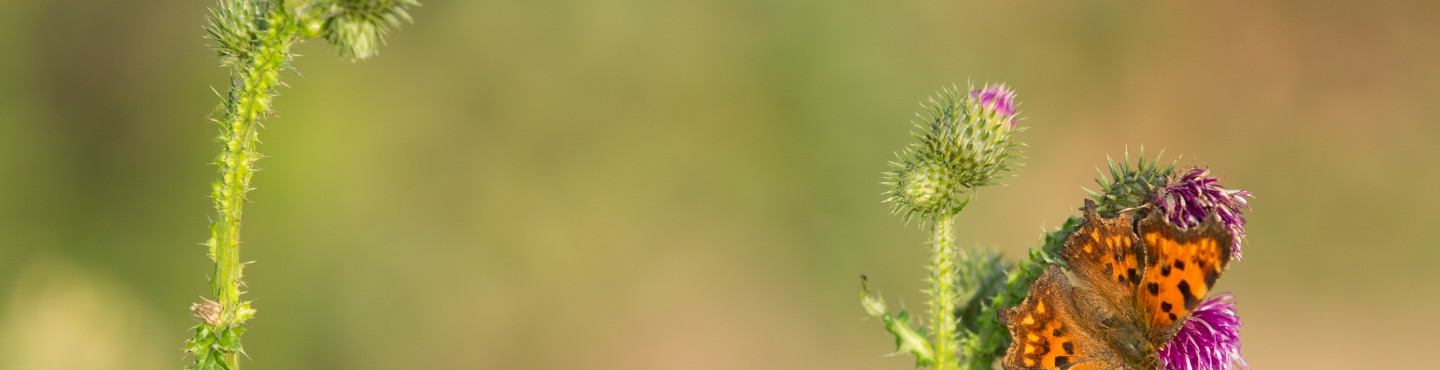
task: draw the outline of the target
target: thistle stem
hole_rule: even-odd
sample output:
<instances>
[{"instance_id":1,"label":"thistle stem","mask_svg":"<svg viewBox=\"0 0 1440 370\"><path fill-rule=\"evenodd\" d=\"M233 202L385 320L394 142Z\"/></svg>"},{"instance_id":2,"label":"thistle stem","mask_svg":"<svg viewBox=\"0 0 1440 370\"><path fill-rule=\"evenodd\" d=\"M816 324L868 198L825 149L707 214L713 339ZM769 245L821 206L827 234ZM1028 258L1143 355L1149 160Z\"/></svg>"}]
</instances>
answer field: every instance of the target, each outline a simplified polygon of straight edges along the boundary
<instances>
[{"instance_id":1,"label":"thistle stem","mask_svg":"<svg viewBox=\"0 0 1440 370\"><path fill-rule=\"evenodd\" d=\"M232 67L229 93L222 105L221 115L217 120L221 127L220 137L221 150L216 160L219 171L218 179L212 184L212 196L217 216L211 224L210 252L215 264L215 272L210 286L222 311L216 321L207 323L214 334L238 327L252 314L247 304L241 301L243 268L239 253L241 220L256 163L261 157L257 149L260 121L270 114L271 101L279 82L279 74L289 57L288 50L294 38L291 28L283 26L284 17L271 13L272 28L262 30L270 34L257 38L258 44L253 53L242 59ZM223 361L229 369L239 369L239 351L223 351Z\"/></svg>"},{"instance_id":2,"label":"thistle stem","mask_svg":"<svg viewBox=\"0 0 1440 370\"><path fill-rule=\"evenodd\" d=\"M194 335L186 344L186 352L193 354L197 361L186 369L204 370L239 369L239 358L244 352L239 340L245 329L242 325L256 313L248 301L242 300L243 268L239 252L243 208L260 155L258 133L264 119L272 114L271 102L280 83L280 72L289 68L291 46L304 39L323 36L354 60L373 55L386 30L409 18L406 8L420 5L414 0L324 0L297 2L266 0L220 0L212 11L206 31L220 55L223 65L231 67L229 89L213 119L220 127L219 141L222 149L215 159L219 174L211 187L211 197L217 213L210 226L211 235L207 243L209 255L216 266L210 284L215 299L191 306L204 323L196 327Z\"/></svg>"},{"instance_id":3,"label":"thistle stem","mask_svg":"<svg viewBox=\"0 0 1440 370\"><path fill-rule=\"evenodd\" d=\"M957 346L955 307L957 296L955 283L958 278L956 267L953 229L955 214L941 214L933 225L931 266L930 267L930 296L929 308L931 316L931 331L934 335L935 369L940 370L959 369L955 353Z\"/></svg>"},{"instance_id":4,"label":"thistle stem","mask_svg":"<svg viewBox=\"0 0 1440 370\"><path fill-rule=\"evenodd\" d=\"M211 192L218 218L212 222L212 235L216 268L215 278L212 282L212 289L218 300L227 310L235 306L240 296L239 283L241 276L241 265L239 261L239 237L241 220L256 162L261 157L256 148L258 141L258 128L260 119L268 110L274 85L278 82L278 64L257 60L236 68L229 98L225 104L225 114L220 123L223 127L220 139L222 143L221 152L217 159L221 172Z\"/></svg>"}]
</instances>

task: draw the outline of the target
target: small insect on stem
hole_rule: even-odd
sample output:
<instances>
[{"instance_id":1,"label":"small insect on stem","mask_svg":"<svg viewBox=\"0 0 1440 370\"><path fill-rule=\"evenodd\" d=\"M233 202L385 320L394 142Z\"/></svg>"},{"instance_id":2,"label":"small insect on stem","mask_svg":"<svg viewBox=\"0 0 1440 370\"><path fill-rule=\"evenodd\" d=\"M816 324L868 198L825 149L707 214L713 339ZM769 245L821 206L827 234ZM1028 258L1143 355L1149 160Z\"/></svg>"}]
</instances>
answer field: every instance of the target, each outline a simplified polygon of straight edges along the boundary
<instances>
[{"instance_id":1,"label":"small insect on stem","mask_svg":"<svg viewBox=\"0 0 1440 370\"><path fill-rule=\"evenodd\" d=\"M216 326L220 325L220 320L223 308L218 302L208 299L202 297L203 303L192 304L191 309L195 312L195 316L201 319L212 326Z\"/></svg>"}]
</instances>

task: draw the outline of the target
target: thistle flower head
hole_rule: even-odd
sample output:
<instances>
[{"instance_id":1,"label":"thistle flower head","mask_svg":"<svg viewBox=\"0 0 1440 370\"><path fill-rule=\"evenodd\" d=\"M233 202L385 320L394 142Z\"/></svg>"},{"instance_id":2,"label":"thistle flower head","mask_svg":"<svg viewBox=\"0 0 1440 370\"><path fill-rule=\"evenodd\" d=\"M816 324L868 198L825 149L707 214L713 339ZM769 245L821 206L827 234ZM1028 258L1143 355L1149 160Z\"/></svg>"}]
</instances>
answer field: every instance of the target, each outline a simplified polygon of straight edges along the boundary
<instances>
[{"instance_id":1,"label":"thistle flower head","mask_svg":"<svg viewBox=\"0 0 1440 370\"><path fill-rule=\"evenodd\" d=\"M1218 183L1219 179L1210 175L1207 169L1192 167L1185 174L1171 179L1155 196L1151 201L1168 219L1172 224L1186 228L1198 225L1206 219L1210 213L1216 214L1228 231L1235 236L1231 254L1238 260L1241 256L1241 241L1245 235L1244 228L1246 221L1242 212L1250 208L1245 197L1253 197L1249 191L1227 189Z\"/></svg>"},{"instance_id":2,"label":"thistle flower head","mask_svg":"<svg viewBox=\"0 0 1440 370\"><path fill-rule=\"evenodd\" d=\"M916 123L917 130L913 134L919 141L906 148L892 164L893 170L886 174L886 184L892 187L887 200L892 206L892 211L908 220L917 216L931 217L958 212L968 203L970 189L993 184L1013 168L1012 160L1020 156L1016 148L1020 143L1012 140L1012 134L1021 129L1014 126L1017 115L1015 93L1002 85L988 85L982 88L965 91L954 88L944 89L938 97L931 98L926 105L928 115L921 115L922 121Z\"/></svg>"},{"instance_id":3,"label":"thistle flower head","mask_svg":"<svg viewBox=\"0 0 1440 370\"><path fill-rule=\"evenodd\" d=\"M1159 357L1167 370L1230 369L1237 361L1242 369L1249 369L1240 354L1241 349L1239 330L1241 323L1234 306L1231 295L1223 294L1199 304L1174 337L1159 350Z\"/></svg>"},{"instance_id":4,"label":"thistle flower head","mask_svg":"<svg viewBox=\"0 0 1440 370\"><path fill-rule=\"evenodd\" d=\"M1174 161L1161 163L1160 156L1148 161L1142 149L1137 162L1132 162L1128 148L1119 163L1107 158L1108 166L1108 174L1102 170L1095 181L1100 186L1099 190L1086 190L1091 198L1097 203L1097 212L1108 217L1113 217L1122 209L1139 207L1152 201L1159 190L1165 187L1173 173L1176 165Z\"/></svg>"}]
</instances>

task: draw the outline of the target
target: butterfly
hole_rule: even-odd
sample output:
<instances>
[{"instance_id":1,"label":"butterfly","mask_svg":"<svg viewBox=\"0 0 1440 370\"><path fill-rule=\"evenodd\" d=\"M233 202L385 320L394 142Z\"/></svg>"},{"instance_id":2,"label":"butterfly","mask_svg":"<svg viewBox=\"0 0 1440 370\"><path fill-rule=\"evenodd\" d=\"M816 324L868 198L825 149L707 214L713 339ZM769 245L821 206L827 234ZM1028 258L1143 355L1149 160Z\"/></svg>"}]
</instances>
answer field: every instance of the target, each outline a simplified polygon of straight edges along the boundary
<instances>
[{"instance_id":1,"label":"butterfly","mask_svg":"<svg viewBox=\"0 0 1440 370\"><path fill-rule=\"evenodd\" d=\"M1006 369L1121 369L1148 370L1161 368L1158 352L1175 334L1228 266L1233 238L1213 213L1200 225L1186 229L1171 224L1155 209L1135 209L1122 211L1112 218L1097 214L1095 202L1086 200L1083 224L1067 238L1059 253L1070 270L1051 264L1030 287L1022 304L1000 312L1000 319L1010 332L1012 341L1001 364ZM1148 216L1135 222L1136 212L1149 212Z\"/></svg>"}]
</instances>

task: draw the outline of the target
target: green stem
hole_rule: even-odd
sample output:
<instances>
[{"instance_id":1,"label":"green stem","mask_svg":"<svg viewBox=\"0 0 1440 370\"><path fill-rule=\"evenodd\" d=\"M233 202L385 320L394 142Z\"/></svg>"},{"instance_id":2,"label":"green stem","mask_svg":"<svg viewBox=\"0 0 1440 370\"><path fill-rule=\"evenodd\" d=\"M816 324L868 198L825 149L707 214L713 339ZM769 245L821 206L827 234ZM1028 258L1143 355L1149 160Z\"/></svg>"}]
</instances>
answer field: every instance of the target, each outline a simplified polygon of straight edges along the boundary
<instances>
[{"instance_id":1,"label":"green stem","mask_svg":"<svg viewBox=\"0 0 1440 370\"><path fill-rule=\"evenodd\" d=\"M280 80L280 71L289 68L291 46L302 39L326 35L344 53L357 59L372 55L386 29L410 18L405 8L420 5L414 0L325 0L294 2L279 0L221 0L212 11L206 31L221 56L222 64L231 67L229 89L214 119L220 126L221 152L216 158L219 176L212 184L211 195L216 211L207 245L216 269L210 286L215 299L191 306L205 323L196 327L194 335L186 344L186 352L193 354L197 361L187 369L206 370L235 370L239 368L239 356L245 353L239 339L246 329L242 325L256 313L248 301L242 301L243 267L239 252L243 208L260 155L258 133L264 119L272 114L271 103Z\"/></svg>"},{"instance_id":2,"label":"green stem","mask_svg":"<svg viewBox=\"0 0 1440 370\"><path fill-rule=\"evenodd\" d=\"M933 228L930 285L930 296L929 308L931 316L931 331L934 335L935 369L940 370L958 369L958 363L955 356L957 345L955 310L957 295L955 283L958 277L956 267L953 229L955 214L946 214L938 217Z\"/></svg>"},{"instance_id":3,"label":"green stem","mask_svg":"<svg viewBox=\"0 0 1440 370\"><path fill-rule=\"evenodd\" d=\"M287 25L290 20L280 12L272 12L267 20L272 27L260 30L262 34L255 38L256 48L232 67L230 88L217 121L221 127L221 151L216 160L220 176L212 185L212 196L217 216L211 224L210 252L215 264L215 273L211 283L212 291L221 310L218 320L208 323L211 332L220 337L232 336L233 341L219 340L234 345L221 351L223 361L228 369L239 369L239 334L244 330L235 330L254 313L247 302L241 302L243 269L239 251L242 216L256 163L261 157L256 148L259 142L258 134L262 119L269 115L275 88L280 84L279 75L289 58L289 48L295 39L294 28Z\"/></svg>"},{"instance_id":4,"label":"green stem","mask_svg":"<svg viewBox=\"0 0 1440 370\"><path fill-rule=\"evenodd\" d=\"M212 222L212 238L215 242L214 258L216 263L215 278L212 282L212 289L218 300L227 310L237 305L240 296L239 285L242 267L239 261L239 240L241 220L256 162L261 157L256 149L260 118L268 112L274 86L278 83L279 66L263 57L246 62L235 69L229 98L225 105L225 113L220 123L222 127L220 139L222 143L221 152L217 159L220 174L211 192L218 218Z\"/></svg>"}]
</instances>

